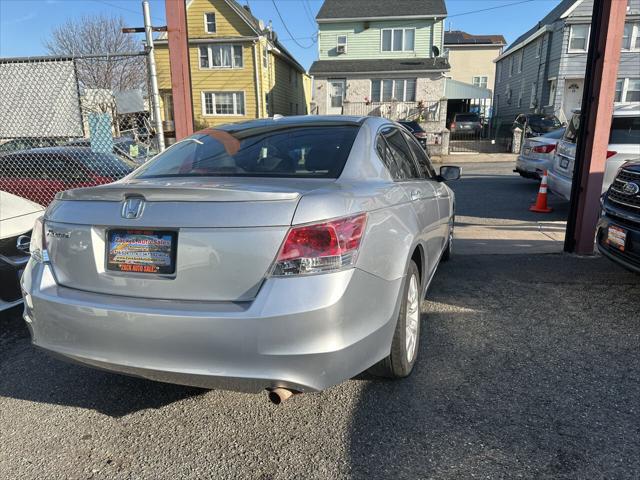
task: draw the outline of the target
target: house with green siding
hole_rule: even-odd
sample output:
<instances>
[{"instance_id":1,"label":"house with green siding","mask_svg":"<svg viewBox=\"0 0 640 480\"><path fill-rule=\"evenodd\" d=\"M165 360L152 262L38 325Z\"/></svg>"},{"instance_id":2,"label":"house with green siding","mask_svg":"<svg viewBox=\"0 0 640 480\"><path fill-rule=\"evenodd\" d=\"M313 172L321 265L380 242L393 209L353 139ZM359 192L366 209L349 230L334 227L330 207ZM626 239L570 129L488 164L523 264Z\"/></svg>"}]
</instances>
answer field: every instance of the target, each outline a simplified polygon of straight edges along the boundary
<instances>
[{"instance_id":1,"label":"house with green siding","mask_svg":"<svg viewBox=\"0 0 640 480\"><path fill-rule=\"evenodd\" d=\"M325 0L317 16L319 57L309 69L314 78L313 97L315 112L321 114L379 115L397 119L418 119L424 122L433 121L435 130L443 128L446 115L445 86L445 74L450 68L448 61L443 55L443 26L446 15L445 0L349 0Z\"/></svg>"}]
</instances>

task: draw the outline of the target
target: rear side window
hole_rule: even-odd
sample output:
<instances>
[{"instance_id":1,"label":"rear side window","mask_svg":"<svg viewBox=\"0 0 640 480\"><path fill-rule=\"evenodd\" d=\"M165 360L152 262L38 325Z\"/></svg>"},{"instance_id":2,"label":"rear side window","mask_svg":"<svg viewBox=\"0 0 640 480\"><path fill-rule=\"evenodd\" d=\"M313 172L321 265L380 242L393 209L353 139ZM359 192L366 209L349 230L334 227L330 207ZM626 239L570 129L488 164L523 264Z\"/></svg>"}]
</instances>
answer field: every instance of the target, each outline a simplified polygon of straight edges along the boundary
<instances>
[{"instance_id":1,"label":"rear side window","mask_svg":"<svg viewBox=\"0 0 640 480\"><path fill-rule=\"evenodd\" d=\"M566 129L563 140L567 142L576 144L580 129L580 114L574 114Z\"/></svg>"},{"instance_id":2,"label":"rear side window","mask_svg":"<svg viewBox=\"0 0 640 480\"><path fill-rule=\"evenodd\" d=\"M376 142L376 149L379 156L382 161L386 167L389 171L393 179L400 179L401 175L400 171L390 150L383 136L379 135Z\"/></svg>"},{"instance_id":3,"label":"rear side window","mask_svg":"<svg viewBox=\"0 0 640 480\"><path fill-rule=\"evenodd\" d=\"M612 144L640 144L640 117L613 117L609 143ZM640 155L640 146L638 152Z\"/></svg>"},{"instance_id":4,"label":"rear side window","mask_svg":"<svg viewBox=\"0 0 640 480\"><path fill-rule=\"evenodd\" d=\"M399 174L398 180L405 180L421 178L408 146L400 130L394 128L390 128L383 131L382 133L387 143L389 150L393 157L398 168Z\"/></svg>"},{"instance_id":5,"label":"rear side window","mask_svg":"<svg viewBox=\"0 0 640 480\"><path fill-rule=\"evenodd\" d=\"M183 140L157 156L138 170L136 178L223 176L246 177L292 177L315 178L338 178L344 167L359 129L355 124L354 125L310 126L282 128L256 128L236 131L236 132L214 129L207 129Z\"/></svg>"},{"instance_id":6,"label":"rear side window","mask_svg":"<svg viewBox=\"0 0 640 480\"><path fill-rule=\"evenodd\" d=\"M405 137L410 148L413 154L417 164L421 171L421 176L424 178L433 178L436 176L435 171L432 166L428 156L422 146L421 146L413 139L407 134Z\"/></svg>"}]
</instances>

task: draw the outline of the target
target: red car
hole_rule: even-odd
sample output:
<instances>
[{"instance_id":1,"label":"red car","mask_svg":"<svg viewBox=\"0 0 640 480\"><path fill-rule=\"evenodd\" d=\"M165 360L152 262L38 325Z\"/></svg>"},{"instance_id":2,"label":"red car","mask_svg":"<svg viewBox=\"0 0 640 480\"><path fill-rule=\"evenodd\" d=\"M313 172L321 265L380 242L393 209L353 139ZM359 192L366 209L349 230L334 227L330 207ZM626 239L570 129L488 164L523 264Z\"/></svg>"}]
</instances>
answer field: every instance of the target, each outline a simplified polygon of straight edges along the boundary
<instances>
[{"instance_id":1,"label":"red car","mask_svg":"<svg viewBox=\"0 0 640 480\"><path fill-rule=\"evenodd\" d=\"M75 188L93 186L112 182L123 177L135 169L137 165L110 154L93 152L90 148L76 147L48 147L19 151L0 157L0 189L28 199L45 206L49 204L58 192Z\"/></svg>"}]
</instances>

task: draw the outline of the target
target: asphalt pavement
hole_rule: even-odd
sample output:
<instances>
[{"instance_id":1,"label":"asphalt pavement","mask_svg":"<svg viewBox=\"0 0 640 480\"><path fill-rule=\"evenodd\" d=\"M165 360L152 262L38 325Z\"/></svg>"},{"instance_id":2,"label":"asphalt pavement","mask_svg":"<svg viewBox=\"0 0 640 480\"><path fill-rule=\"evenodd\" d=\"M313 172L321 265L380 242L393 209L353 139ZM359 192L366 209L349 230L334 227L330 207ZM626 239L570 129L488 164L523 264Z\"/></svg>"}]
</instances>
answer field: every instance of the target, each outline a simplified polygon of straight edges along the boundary
<instances>
[{"instance_id":1,"label":"asphalt pavement","mask_svg":"<svg viewBox=\"0 0 640 480\"><path fill-rule=\"evenodd\" d=\"M597 479L636 479L640 477L640 279L602 258L581 258L559 254L515 254L507 255L456 255L441 266L424 301L419 359L412 376L401 381L381 381L365 374L319 393L299 395L276 407L263 395L204 390L158 383L89 369L56 360L33 348L17 311L0 317L0 478L15 479L294 479L451 479L474 478ZM485 190L494 183L462 180L457 187L461 207L479 218L488 211L510 217L506 198ZM483 166L476 172L508 190L518 188L502 167ZM496 199L495 208L462 199Z\"/></svg>"}]
</instances>

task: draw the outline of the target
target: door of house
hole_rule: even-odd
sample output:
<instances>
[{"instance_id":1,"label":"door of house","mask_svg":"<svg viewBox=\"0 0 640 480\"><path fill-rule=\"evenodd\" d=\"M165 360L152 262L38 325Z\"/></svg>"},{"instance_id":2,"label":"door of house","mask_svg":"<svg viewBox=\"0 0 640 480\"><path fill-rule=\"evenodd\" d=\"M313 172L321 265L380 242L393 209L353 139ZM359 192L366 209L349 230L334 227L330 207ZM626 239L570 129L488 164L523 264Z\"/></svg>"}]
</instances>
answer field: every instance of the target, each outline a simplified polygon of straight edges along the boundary
<instances>
[{"instance_id":1,"label":"door of house","mask_svg":"<svg viewBox=\"0 0 640 480\"><path fill-rule=\"evenodd\" d=\"M566 79L565 82L564 94L563 109L565 116L568 121L572 116L572 110L581 108L582 97L583 93L584 79Z\"/></svg>"},{"instance_id":2,"label":"door of house","mask_svg":"<svg viewBox=\"0 0 640 480\"><path fill-rule=\"evenodd\" d=\"M336 79L328 81L328 103L327 114L331 114L336 115L342 114L343 100L344 100L346 81L343 79Z\"/></svg>"}]
</instances>

